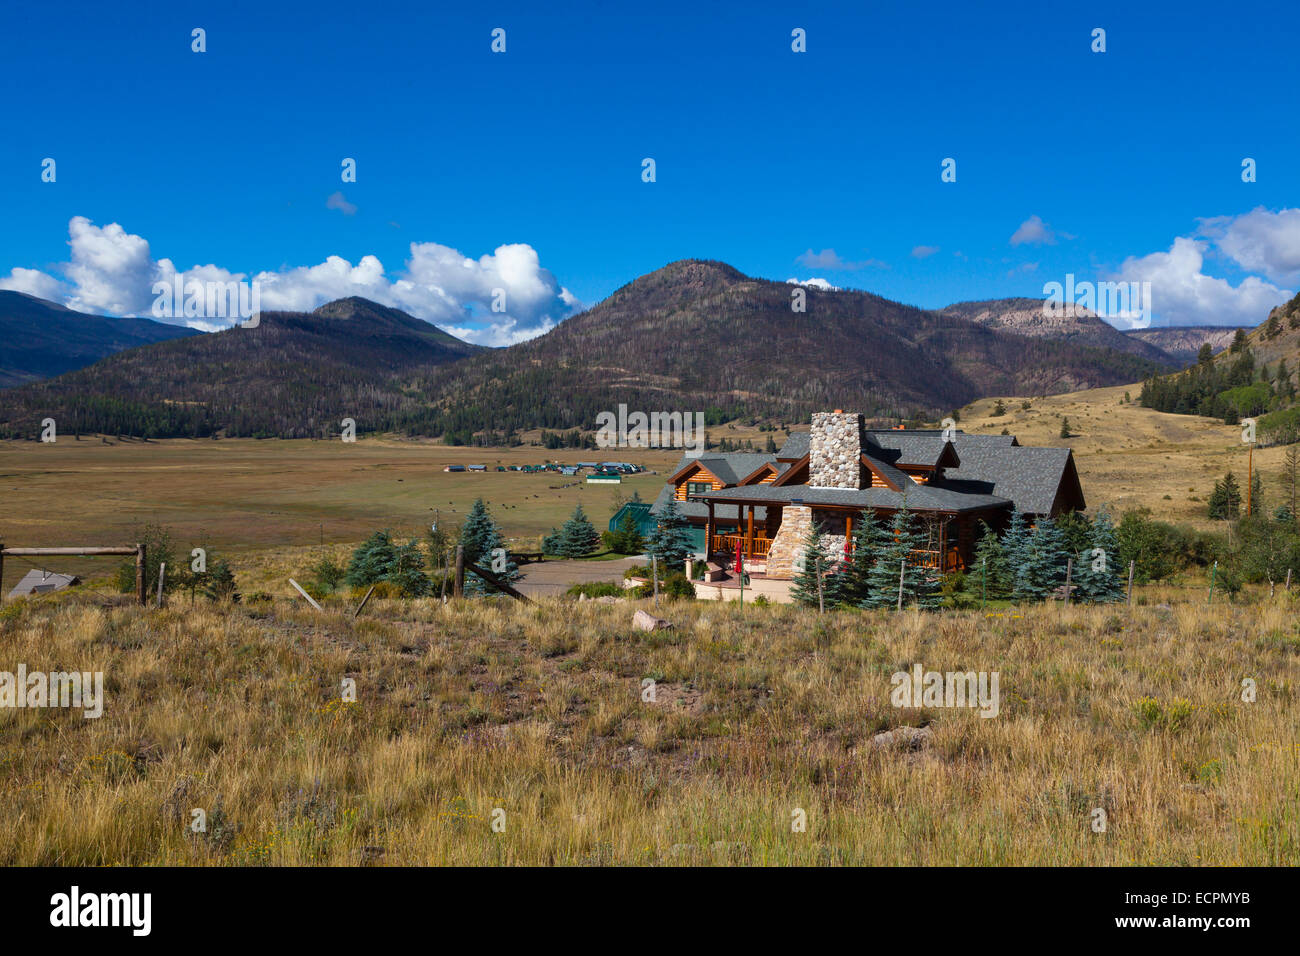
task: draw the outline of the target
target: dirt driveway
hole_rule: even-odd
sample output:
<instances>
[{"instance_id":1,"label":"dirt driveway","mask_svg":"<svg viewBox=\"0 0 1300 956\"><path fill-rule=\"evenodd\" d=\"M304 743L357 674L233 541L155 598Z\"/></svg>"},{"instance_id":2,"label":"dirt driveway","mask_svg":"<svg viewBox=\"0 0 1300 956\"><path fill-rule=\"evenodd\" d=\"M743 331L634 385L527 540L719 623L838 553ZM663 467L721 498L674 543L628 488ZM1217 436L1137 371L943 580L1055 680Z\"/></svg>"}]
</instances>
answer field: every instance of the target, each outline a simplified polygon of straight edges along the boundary
<instances>
[{"instance_id":1,"label":"dirt driveway","mask_svg":"<svg viewBox=\"0 0 1300 956\"><path fill-rule=\"evenodd\" d=\"M629 557L621 559L602 561L572 560L547 561L543 563L523 565L524 578L515 585L522 593L539 596L561 596L572 584L604 581L621 583L625 569L631 566L645 563L644 557Z\"/></svg>"}]
</instances>

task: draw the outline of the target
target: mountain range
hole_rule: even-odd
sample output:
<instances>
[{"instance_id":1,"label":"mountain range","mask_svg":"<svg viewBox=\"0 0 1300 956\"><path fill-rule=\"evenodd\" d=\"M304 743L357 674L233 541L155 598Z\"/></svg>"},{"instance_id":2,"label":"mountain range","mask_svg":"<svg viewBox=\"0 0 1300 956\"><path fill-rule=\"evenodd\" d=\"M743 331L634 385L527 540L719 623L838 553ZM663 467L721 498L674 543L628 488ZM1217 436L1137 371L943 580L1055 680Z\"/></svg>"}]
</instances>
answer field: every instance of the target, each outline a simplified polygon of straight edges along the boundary
<instances>
[{"instance_id":1,"label":"mountain range","mask_svg":"<svg viewBox=\"0 0 1300 956\"><path fill-rule=\"evenodd\" d=\"M263 312L259 326L197 335L171 325L159 328L180 337L118 352L74 371L0 391L0 435L31 436L42 417L55 417L61 430L161 437L244 436L323 437L337 433L342 418L355 419L358 430L443 436L452 441L507 440L524 429L591 427L597 413L623 404L642 410L705 410L711 424L745 415L800 422L815 408L853 407L875 417L932 417L987 395L1044 394L1136 381L1183 365L1154 342L1121 333L1094 315L1082 314L1055 326L1041 322L1042 302L1026 298L961 303L939 311L916 308L857 290L827 290L752 278L719 261L683 260L636 279L590 309L532 340L499 350L470 345L407 313L358 298L336 300L309 313ZM139 323L146 330L160 323L85 316L23 295L24 315L43 305L42 328L34 332L0 303L0 333L31 336L26 352L54 349L66 328L83 323ZM15 376L39 377L41 372L5 357ZM71 355L45 359L48 364L80 362Z\"/></svg>"},{"instance_id":2,"label":"mountain range","mask_svg":"<svg viewBox=\"0 0 1300 956\"><path fill-rule=\"evenodd\" d=\"M202 334L195 330L141 318L116 318L78 313L57 304L19 292L0 290L0 388L53 377L91 364L110 355L142 345Z\"/></svg>"}]
</instances>

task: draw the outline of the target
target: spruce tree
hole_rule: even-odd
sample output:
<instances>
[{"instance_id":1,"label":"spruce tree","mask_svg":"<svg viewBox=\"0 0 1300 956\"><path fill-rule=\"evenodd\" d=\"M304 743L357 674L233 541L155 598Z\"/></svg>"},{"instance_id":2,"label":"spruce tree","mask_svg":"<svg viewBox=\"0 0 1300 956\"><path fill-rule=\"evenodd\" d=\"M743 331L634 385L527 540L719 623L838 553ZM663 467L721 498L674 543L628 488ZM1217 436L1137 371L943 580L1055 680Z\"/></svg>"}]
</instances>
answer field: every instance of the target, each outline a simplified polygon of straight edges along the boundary
<instances>
[{"instance_id":1,"label":"spruce tree","mask_svg":"<svg viewBox=\"0 0 1300 956\"><path fill-rule=\"evenodd\" d=\"M466 572L465 589L467 593L484 594L490 589L482 580L470 570L472 565L480 565L492 573L495 577L508 583L515 581L522 576L516 564L507 556L504 570L498 571L493 568L494 551L499 548L504 549L504 543L498 527L488 511L483 499L479 498L475 502L461 530L460 543L463 549Z\"/></svg>"},{"instance_id":2,"label":"spruce tree","mask_svg":"<svg viewBox=\"0 0 1300 956\"><path fill-rule=\"evenodd\" d=\"M633 512L628 511L620 521L615 532L613 540L613 550L621 554L633 555L642 553L645 548L645 542L639 531Z\"/></svg>"},{"instance_id":3,"label":"spruce tree","mask_svg":"<svg viewBox=\"0 0 1300 956\"><path fill-rule=\"evenodd\" d=\"M853 531L853 547L851 559L846 570L846 601L862 607L874 607L879 605L874 602L869 583L870 572L879 551L885 543L887 532L872 510L864 509Z\"/></svg>"},{"instance_id":4,"label":"spruce tree","mask_svg":"<svg viewBox=\"0 0 1300 956\"><path fill-rule=\"evenodd\" d=\"M1103 506L1093 517L1090 547L1076 559L1076 578L1080 587L1076 594L1080 600L1098 603L1112 603L1124 599L1124 586L1120 578L1125 571L1120 560L1117 533L1107 511Z\"/></svg>"},{"instance_id":5,"label":"spruce tree","mask_svg":"<svg viewBox=\"0 0 1300 956\"><path fill-rule=\"evenodd\" d=\"M876 560L868 573L869 594L864 600L864 606L897 607L901 575L904 604L917 603L924 608L936 604L936 581L930 570L923 567L912 554L923 545L920 534L912 527L911 513L904 507L896 511L884 535L884 540L876 553Z\"/></svg>"},{"instance_id":6,"label":"spruce tree","mask_svg":"<svg viewBox=\"0 0 1300 956\"><path fill-rule=\"evenodd\" d=\"M1041 517L1028 537L1028 549L1029 559L1017 581L1019 596L1036 600L1045 599L1052 590L1063 584L1065 578L1068 555L1063 535L1050 517Z\"/></svg>"},{"instance_id":7,"label":"spruce tree","mask_svg":"<svg viewBox=\"0 0 1300 956\"><path fill-rule=\"evenodd\" d=\"M375 532L353 552L346 574L346 582L353 588L365 587L387 578L395 565L397 549L392 540L390 532L386 529Z\"/></svg>"},{"instance_id":8,"label":"spruce tree","mask_svg":"<svg viewBox=\"0 0 1300 956\"><path fill-rule=\"evenodd\" d=\"M1027 585L1034 573L1032 565L1033 558L1029 545L1029 530L1023 513L1014 509L1009 524L1002 536L1002 550L1004 555L1011 595L1018 600L1027 596Z\"/></svg>"},{"instance_id":9,"label":"spruce tree","mask_svg":"<svg viewBox=\"0 0 1300 956\"><path fill-rule=\"evenodd\" d=\"M433 592L432 582L426 571L425 556L416 539L412 539L407 544L398 546L394 553L392 566L386 579L396 586L404 597L417 597L429 595Z\"/></svg>"},{"instance_id":10,"label":"spruce tree","mask_svg":"<svg viewBox=\"0 0 1300 956\"><path fill-rule=\"evenodd\" d=\"M579 503L571 516L560 529L556 553L562 557L573 558L581 557L594 553L600 547L600 537Z\"/></svg>"},{"instance_id":11,"label":"spruce tree","mask_svg":"<svg viewBox=\"0 0 1300 956\"><path fill-rule=\"evenodd\" d=\"M796 562L796 570L791 596L797 603L814 608L819 606L819 601L824 600L827 608L834 606L825 593L826 584L824 577L828 567L828 561L822 549L821 536L813 524L804 537L800 554L800 560ZM819 598L818 574L823 577L821 598Z\"/></svg>"},{"instance_id":12,"label":"spruce tree","mask_svg":"<svg viewBox=\"0 0 1300 956\"><path fill-rule=\"evenodd\" d=\"M975 561L968 574L978 576L984 593L993 598L1006 598L1012 593L1013 577L1004 544L997 534L981 521L983 531L975 550Z\"/></svg>"},{"instance_id":13,"label":"spruce tree","mask_svg":"<svg viewBox=\"0 0 1300 956\"><path fill-rule=\"evenodd\" d=\"M676 501L670 498L663 512L659 515L656 530L650 535L646 549L647 553L656 559L664 571L677 570L683 566L686 558L695 552L688 523L677 507Z\"/></svg>"}]
</instances>

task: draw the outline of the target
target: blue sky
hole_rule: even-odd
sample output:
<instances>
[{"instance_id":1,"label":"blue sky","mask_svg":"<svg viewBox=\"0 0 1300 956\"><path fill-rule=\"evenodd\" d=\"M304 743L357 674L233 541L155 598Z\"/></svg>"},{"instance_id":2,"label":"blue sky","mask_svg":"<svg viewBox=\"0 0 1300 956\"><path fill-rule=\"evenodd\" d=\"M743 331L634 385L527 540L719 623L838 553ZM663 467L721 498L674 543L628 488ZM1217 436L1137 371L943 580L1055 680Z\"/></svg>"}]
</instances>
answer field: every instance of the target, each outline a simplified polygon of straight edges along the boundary
<instances>
[{"instance_id":1,"label":"blue sky","mask_svg":"<svg viewBox=\"0 0 1300 956\"><path fill-rule=\"evenodd\" d=\"M160 269L213 265L215 273L276 278L263 302L303 308L348 290L384 299L483 342L526 338L640 275L685 257L721 259L754 276L823 280L927 307L1010 294L1042 297L1045 281L1120 279L1151 280L1155 323L1256 323L1300 286L1297 5L1075 3L669 4L586 3L461 5L322 2L13 5L0 38L6 134L0 148L0 286L45 294L89 312L145 312ZM490 291L507 288L508 316L490 314ZM357 182L340 181L342 158L357 160ZM957 160L957 182L940 182L943 158ZM491 30L506 29L506 53L490 52ZM206 30L207 52L191 52L193 27ZM807 53L791 51L793 28L806 30ZM1257 182L1242 182L1243 158L1257 161ZM44 158L56 159L56 182L41 182ZM643 158L656 160L656 182L642 182ZM1091 51L1096 27L1106 29L1106 52Z\"/></svg>"}]
</instances>

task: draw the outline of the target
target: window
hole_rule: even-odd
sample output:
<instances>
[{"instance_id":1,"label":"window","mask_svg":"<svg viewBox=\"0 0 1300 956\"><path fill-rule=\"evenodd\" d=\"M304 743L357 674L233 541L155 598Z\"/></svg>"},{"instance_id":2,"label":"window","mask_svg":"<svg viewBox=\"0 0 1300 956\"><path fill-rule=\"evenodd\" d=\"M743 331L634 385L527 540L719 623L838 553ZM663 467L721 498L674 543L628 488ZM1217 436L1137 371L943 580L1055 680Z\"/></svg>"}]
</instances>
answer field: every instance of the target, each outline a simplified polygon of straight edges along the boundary
<instances>
[{"instance_id":1,"label":"window","mask_svg":"<svg viewBox=\"0 0 1300 956\"><path fill-rule=\"evenodd\" d=\"M687 484L687 496L709 493L712 489L712 483L705 481L689 481Z\"/></svg>"}]
</instances>

